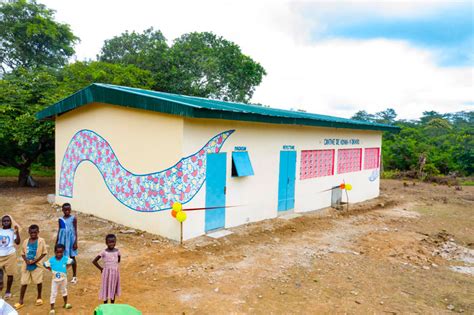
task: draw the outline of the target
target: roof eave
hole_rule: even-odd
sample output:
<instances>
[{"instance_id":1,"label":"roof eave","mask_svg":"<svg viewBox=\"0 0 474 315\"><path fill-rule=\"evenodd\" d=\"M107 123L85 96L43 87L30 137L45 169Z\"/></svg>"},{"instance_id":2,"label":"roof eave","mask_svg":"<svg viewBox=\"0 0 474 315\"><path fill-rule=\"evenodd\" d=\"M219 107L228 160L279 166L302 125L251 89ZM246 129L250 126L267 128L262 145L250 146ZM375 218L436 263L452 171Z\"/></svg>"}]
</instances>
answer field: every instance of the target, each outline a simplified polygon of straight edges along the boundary
<instances>
[{"instance_id":1,"label":"roof eave","mask_svg":"<svg viewBox=\"0 0 474 315\"><path fill-rule=\"evenodd\" d=\"M158 97L152 96L142 93L134 93L122 90L113 86L98 84L92 84L64 99L50 106L36 114L36 118L40 120L44 120L53 118L82 106L92 103L105 103L127 107L141 109L192 118L222 119L277 124L314 126L317 127L338 128L366 130L398 132L400 128L395 126L373 123L368 123L348 121L333 121L321 119L313 119L301 117L289 117L231 110L221 109L212 109L199 107L168 100Z\"/></svg>"}]
</instances>

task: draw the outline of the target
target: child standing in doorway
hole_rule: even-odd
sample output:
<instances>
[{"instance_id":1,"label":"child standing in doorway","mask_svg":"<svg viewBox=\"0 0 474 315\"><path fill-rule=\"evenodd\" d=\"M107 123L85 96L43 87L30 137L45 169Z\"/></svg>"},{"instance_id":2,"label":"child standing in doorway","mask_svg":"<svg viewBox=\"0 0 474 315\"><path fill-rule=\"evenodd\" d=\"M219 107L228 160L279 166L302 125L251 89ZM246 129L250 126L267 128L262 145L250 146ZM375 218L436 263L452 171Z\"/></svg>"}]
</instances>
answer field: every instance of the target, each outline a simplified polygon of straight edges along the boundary
<instances>
[{"instance_id":1,"label":"child standing in doorway","mask_svg":"<svg viewBox=\"0 0 474 315\"><path fill-rule=\"evenodd\" d=\"M5 294L4 299L7 300L11 298L11 289L13 282L13 277L16 271L17 265L16 258L17 260L15 245L19 245L20 243L19 227L12 218L12 217L8 215L4 215L1 220L2 220L2 227L0 230L0 269L4 270L7 275L7 286ZM2 285L0 289L0 293L3 288L3 271L2 273Z\"/></svg>"},{"instance_id":2,"label":"child standing in doorway","mask_svg":"<svg viewBox=\"0 0 474 315\"><path fill-rule=\"evenodd\" d=\"M43 270L40 263L47 253L46 243L43 239L39 237L39 229L38 225L34 224L29 227L28 232L30 236L29 239L25 240L22 245L22 252L23 264L21 270L21 289L19 302L14 305L17 310L24 306L24 298L28 284L32 283L37 285L37 295L36 306L42 305L43 303L41 296L42 292Z\"/></svg>"},{"instance_id":3,"label":"child standing in doorway","mask_svg":"<svg viewBox=\"0 0 474 315\"><path fill-rule=\"evenodd\" d=\"M116 236L113 234L108 234L105 239L107 247L93 260L93 264L101 271L102 275L102 279L99 297L106 304L110 298L112 305L115 301L116 297L121 294L120 279L119 265L121 258L120 251L115 247L116 243ZM100 266L97 262L102 258L104 262L104 267Z\"/></svg>"},{"instance_id":4,"label":"child standing in doorway","mask_svg":"<svg viewBox=\"0 0 474 315\"><path fill-rule=\"evenodd\" d=\"M55 244L55 256L51 257L49 260L44 263L44 266L53 273L51 289L51 293L50 302L51 305L50 314L55 314L55 309L54 309L56 297L59 290L60 290L63 297L65 309L70 309L73 307L68 303L67 290L67 267L73 263L72 259L64 255L65 250L65 246L62 244Z\"/></svg>"},{"instance_id":5,"label":"child standing in doorway","mask_svg":"<svg viewBox=\"0 0 474 315\"><path fill-rule=\"evenodd\" d=\"M59 218L59 227L57 236L56 240L56 244L63 244L65 248L64 256L69 257L73 260L72 268L73 272L73 276L71 282L73 284L77 283L77 263L75 258L77 255L78 244L77 243L77 218L71 214L71 206L69 203L65 203L62 205L63 217Z\"/></svg>"}]
</instances>

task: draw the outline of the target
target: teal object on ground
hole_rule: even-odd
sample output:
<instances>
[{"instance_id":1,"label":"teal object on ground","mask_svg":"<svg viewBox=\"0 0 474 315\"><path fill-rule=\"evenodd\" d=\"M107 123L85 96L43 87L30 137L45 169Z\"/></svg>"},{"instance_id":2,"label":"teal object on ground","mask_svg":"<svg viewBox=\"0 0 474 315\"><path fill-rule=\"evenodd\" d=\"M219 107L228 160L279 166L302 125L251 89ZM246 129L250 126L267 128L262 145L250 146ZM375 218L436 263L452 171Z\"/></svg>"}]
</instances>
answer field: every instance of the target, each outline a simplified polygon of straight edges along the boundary
<instances>
[{"instance_id":1,"label":"teal object on ground","mask_svg":"<svg viewBox=\"0 0 474 315\"><path fill-rule=\"evenodd\" d=\"M95 315L142 315L142 312L131 306L126 304L102 304L97 307L94 312Z\"/></svg>"},{"instance_id":2,"label":"teal object on ground","mask_svg":"<svg viewBox=\"0 0 474 315\"><path fill-rule=\"evenodd\" d=\"M298 111L277 109L268 107L188 96L106 84L95 83L50 106L36 114L37 119L45 119L53 117L91 103L104 103L158 112L192 118L200 118L234 120L252 122L259 122L275 124L300 125L367 130L374 130L398 132L401 128L385 124L366 122Z\"/></svg>"}]
</instances>

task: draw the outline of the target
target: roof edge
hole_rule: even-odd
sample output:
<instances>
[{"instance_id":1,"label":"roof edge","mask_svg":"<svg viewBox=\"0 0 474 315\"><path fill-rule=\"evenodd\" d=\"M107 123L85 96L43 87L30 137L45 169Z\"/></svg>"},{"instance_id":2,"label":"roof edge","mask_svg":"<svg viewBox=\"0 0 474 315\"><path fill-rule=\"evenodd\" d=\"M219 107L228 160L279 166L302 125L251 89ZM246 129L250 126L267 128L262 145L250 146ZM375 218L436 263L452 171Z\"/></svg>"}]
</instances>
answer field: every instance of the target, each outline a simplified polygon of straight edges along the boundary
<instances>
[{"instance_id":1,"label":"roof edge","mask_svg":"<svg viewBox=\"0 0 474 315\"><path fill-rule=\"evenodd\" d=\"M42 120L53 118L82 106L92 103L105 103L132 108L141 109L192 118L200 118L234 120L275 124L300 125L319 127L337 128L399 132L401 127L384 124L367 122L309 113L293 116L298 113L279 109L275 114L233 110L222 108L214 108L201 106L177 100L180 95L119 86L107 84L94 83L82 89L37 113L35 118ZM234 106L241 106L246 104L224 102L228 104L237 104ZM199 98L206 101L213 102L213 100ZM165 94L164 97L156 94ZM186 96L191 99L194 97ZM287 116L283 115L288 112Z\"/></svg>"}]
</instances>

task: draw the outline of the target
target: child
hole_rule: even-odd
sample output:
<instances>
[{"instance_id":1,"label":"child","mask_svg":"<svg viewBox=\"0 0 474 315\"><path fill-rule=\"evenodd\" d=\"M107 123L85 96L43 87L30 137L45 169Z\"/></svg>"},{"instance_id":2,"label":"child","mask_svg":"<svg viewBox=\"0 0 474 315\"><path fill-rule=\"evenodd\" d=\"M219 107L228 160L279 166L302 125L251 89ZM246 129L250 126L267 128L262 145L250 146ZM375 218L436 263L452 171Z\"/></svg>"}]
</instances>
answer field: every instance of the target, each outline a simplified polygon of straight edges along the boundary
<instances>
[{"instance_id":1,"label":"child","mask_svg":"<svg viewBox=\"0 0 474 315\"><path fill-rule=\"evenodd\" d=\"M41 296L42 291L43 269L40 263L47 253L46 245L44 239L39 237L39 229L38 225L34 224L29 227L28 232L31 237L23 242L22 251L23 264L21 270L21 289L19 302L14 305L17 310L24 306L24 298L28 284L32 283L37 285L37 295L36 306L41 306L43 303Z\"/></svg>"},{"instance_id":2,"label":"child","mask_svg":"<svg viewBox=\"0 0 474 315\"><path fill-rule=\"evenodd\" d=\"M0 314L5 315L18 315L18 312L6 302L2 299L0 297ZM2 268L0 268L0 290L3 289L3 277L4 273Z\"/></svg>"},{"instance_id":3,"label":"child","mask_svg":"<svg viewBox=\"0 0 474 315\"><path fill-rule=\"evenodd\" d=\"M54 306L57 294L60 288L63 297L65 309L71 309L72 305L67 302L67 267L73 263L72 259L64 255L65 250L65 246L62 244L55 244L55 256L50 258L49 260L44 263L44 265L48 270L52 271L53 275L51 289L51 295L50 299L51 307L50 314L55 314Z\"/></svg>"},{"instance_id":4,"label":"child","mask_svg":"<svg viewBox=\"0 0 474 315\"><path fill-rule=\"evenodd\" d=\"M8 299L11 298L11 289L13 282L13 276L15 272L17 267L16 256L16 250L14 244L19 245L20 243L19 227L9 215L4 215L2 218L2 229L0 229L0 269L4 270L7 275L7 286L5 294L4 299ZM3 283L3 271L2 273L2 285ZM0 291L0 293L3 288L3 284Z\"/></svg>"},{"instance_id":5,"label":"child","mask_svg":"<svg viewBox=\"0 0 474 315\"><path fill-rule=\"evenodd\" d=\"M68 203L64 203L62 206L62 210L65 215L58 220L59 226L58 232L56 240L56 244L63 244L65 247L65 256L70 257L73 261L72 267L73 271L73 276L71 282L73 284L77 283L77 263L75 258L77 255L78 244L77 243L77 220L75 216L71 215L71 205Z\"/></svg>"},{"instance_id":6,"label":"child","mask_svg":"<svg viewBox=\"0 0 474 315\"><path fill-rule=\"evenodd\" d=\"M103 303L107 303L109 298L112 305L115 301L116 296L120 296L121 292L120 281L119 264L121 260L121 256L119 250L115 248L116 242L116 236L113 234L108 234L105 239L107 248L100 253L93 261L93 264L101 271L102 275L101 290L100 288L99 298L105 302ZM104 261L104 267L102 267L97 263L101 257Z\"/></svg>"}]
</instances>

